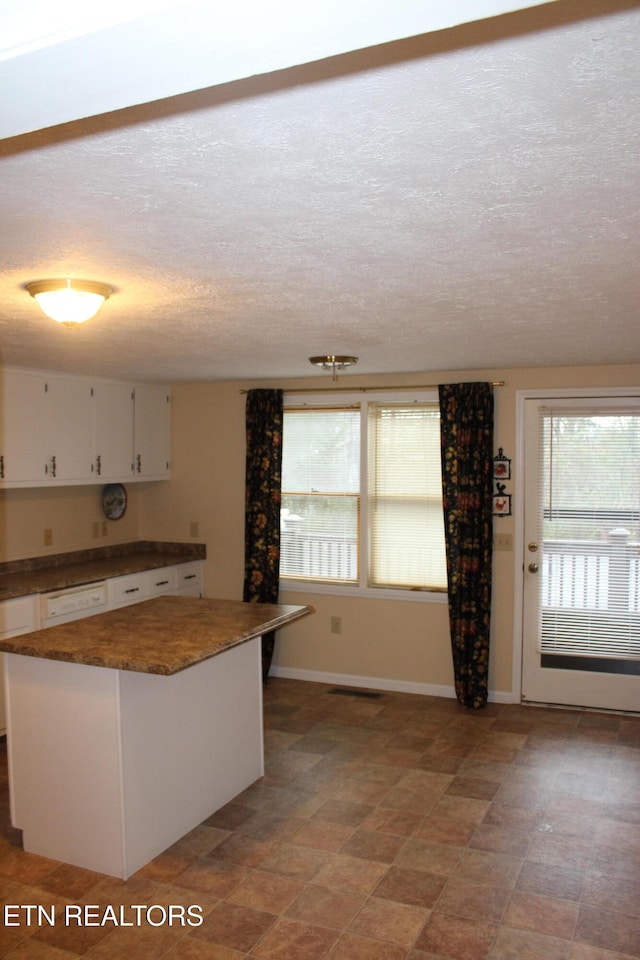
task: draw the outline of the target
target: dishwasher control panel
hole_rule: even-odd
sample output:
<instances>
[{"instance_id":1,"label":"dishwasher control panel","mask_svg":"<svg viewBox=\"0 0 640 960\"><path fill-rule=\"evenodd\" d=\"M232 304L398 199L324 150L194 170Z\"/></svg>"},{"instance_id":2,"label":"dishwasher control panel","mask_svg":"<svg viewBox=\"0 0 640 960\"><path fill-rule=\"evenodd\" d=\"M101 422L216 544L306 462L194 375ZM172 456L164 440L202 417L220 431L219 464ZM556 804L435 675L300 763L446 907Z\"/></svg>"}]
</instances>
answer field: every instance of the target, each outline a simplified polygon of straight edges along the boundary
<instances>
[{"instance_id":1,"label":"dishwasher control panel","mask_svg":"<svg viewBox=\"0 0 640 960\"><path fill-rule=\"evenodd\" d=\"M42 626L49 626L55 623L60 623L107 610L107 585L105 580L79 587L75 587L41 596L41 610Z\"/></svg>"}]
</instances>

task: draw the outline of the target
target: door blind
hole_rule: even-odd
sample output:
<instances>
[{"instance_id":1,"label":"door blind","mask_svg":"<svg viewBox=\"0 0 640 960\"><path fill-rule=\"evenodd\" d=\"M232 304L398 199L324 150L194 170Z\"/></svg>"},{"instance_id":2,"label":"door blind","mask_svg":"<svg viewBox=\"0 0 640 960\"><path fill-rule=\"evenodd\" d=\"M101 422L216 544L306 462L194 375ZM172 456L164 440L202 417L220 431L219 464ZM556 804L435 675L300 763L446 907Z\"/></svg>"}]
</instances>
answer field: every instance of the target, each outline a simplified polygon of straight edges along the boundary
<instances>
[{"instance_id":1,"label":"door blind","mask_svg":"<svg viewBox=\"0 0 640 960\"><path fill-rule=\"evenodd\" d=\"M593 400L588 408L541 407L539 427L539 546L542 604L541 654L601 661L640 661L640 410L594 406ZM596 664L576 668L600 669Z\"/></svg>"}]
</instances>

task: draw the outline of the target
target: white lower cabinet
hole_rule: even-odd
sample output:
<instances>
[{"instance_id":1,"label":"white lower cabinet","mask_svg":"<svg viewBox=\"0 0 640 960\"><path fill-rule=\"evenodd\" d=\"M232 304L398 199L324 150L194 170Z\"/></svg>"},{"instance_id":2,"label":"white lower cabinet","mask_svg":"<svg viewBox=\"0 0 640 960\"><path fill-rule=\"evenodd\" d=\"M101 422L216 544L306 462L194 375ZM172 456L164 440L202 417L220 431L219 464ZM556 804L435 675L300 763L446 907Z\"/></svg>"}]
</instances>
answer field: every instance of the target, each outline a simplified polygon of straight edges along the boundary
<instances>
[{"instance_id":1,"label":"white lower cabinet","mask_svg":"<svg viewBox=\"0 0 640 960\"><path fill-rule=\"evenodd\" d=\"M12 825L22 830L24 851L125 880L264 775L260 638L255 638L168 676L11 655L6 655L11 693L11 732L10 771Z\"/></svg>"},{"instance_id":2,"label":"white lower cabinet","mask_svg":"<svg viewBox=\"0 0 640 960\"><path fill-rule=\"evenodd\" d=\"M38 595L9 599L0 603L0 639L12 637L31 632L37 629L39 625L39 616ZM6 733L3 659L0 655L0 735Z\"/></svg>"},{"instance_id":3,"label":"white lower cabinet","mask_svg":"<svg viewBox=\"0 0 640 960\"><path fill-rule=\"evenodd\" d=\"M191 596L200 597L202 594L202 565L200 561L182 564L176 566L176 593L183 596Z\"/></svg>"},{"instance_id":4,"label":"white lower cabinet","mask_svg":"<svg viewBox=\"0 0 640 960\"><path fill-rule=\"evenodd\" d=\"M7 638L34 631L38 626L39 621L38 612L38 594L6 600L0 604L0 637Z\"/></svg>"},{"instance_id":5,"label":"white lower cabinet","mask_svg":"<svg viewBox=\"0 0 640 960\"><path fill-rule=\"evenodd\" d=\"M176 567L166 567L153 570L147 572L146 576L147 580L147 594L149 598L176 593Z\"/></svg>"},{"instance_id":6,"label":"white lower cabinet","mask_svg":"<svg viewBox=\"0 0 640 960\"><path fill-rule=\"evenodd\" d=\"M142 601L149 598L147 575L146 571L140 573L112 578L107 581L108 599L108 610L114 609Z\"/></svg>"},{"instance_id":7,"label":"white lower cabinet","mask_svg":"<svg viewBox=\"0 0 640 960\"><path fill-rule=\"evenodd\" d=\"M109 609L114 609L165 594L200 597L202 590L202 561L193 561L169 567L165 567L130 575L109 579L108 584Z\"/></svg>"},{"instance_id":8,"label":"white lower cabinet","mask_svg":"<svg viewBox=\"0 0 640 960\"><path fill-rule=\"evenodd\" d=\"M173 566L147 572L148 581L147 585L148 597L170 594L198 597L202 597L203 579L202 561L191 561Z\"/></svg>"},{"instance_id":9,"label":"white lower cabinet","mask_svg":"<svg viewBox=\"0 0 640 960\"><path fill-rule=\"evenodd\" d=\"M198 597L202 596L202 561L188 562L108 579L107 584L107 610L116 609L166 594ZM7 638L35 631L46 625L41 622L39 594L0 602L0 639ZM3 669L0 655L0 736L6 732Z\"/></svg>"}]
</instances>

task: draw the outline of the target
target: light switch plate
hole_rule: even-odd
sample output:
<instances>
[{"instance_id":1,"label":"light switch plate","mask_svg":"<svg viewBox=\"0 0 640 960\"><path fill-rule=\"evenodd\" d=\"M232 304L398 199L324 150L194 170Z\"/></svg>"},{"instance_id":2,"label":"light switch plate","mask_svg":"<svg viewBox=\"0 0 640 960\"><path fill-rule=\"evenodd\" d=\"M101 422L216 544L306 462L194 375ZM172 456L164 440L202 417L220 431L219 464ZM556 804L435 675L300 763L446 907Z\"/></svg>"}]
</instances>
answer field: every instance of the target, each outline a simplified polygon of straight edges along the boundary
<instances>
[{"instance_id":1,"label":"light switch plate","mask_svg":"<svg viewBox=\"0 0 640 960\"><path fill-rule=\"evenodd\" d=\"M494 534L493 547L495 551L513 551L513 535L509 533L502 533L500 534Z\"/></svg>"}]
</instances>

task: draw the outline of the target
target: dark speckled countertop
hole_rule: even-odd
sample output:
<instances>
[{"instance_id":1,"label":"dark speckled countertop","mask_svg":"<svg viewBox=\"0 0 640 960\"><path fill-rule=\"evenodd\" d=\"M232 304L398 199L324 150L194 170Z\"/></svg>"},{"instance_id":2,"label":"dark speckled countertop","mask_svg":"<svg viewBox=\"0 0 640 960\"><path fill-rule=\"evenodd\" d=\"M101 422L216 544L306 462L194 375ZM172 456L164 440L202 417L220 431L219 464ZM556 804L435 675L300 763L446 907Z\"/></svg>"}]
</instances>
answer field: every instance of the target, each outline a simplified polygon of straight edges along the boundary
<instances>
[{"instance_id":1,"label":"dark speckled countertop","mask_svg":"<svg viewBox=\"0 0 640 960\"><path fill-rule=\"evenodd\" d=\"M153 674L171 675L269 631L280 628L314 611L312 607L173 596L164 596L80 620L0 641L0 651L46 659Z\"/></svg>"},{"instance_id":2,"label":"dark speckled countertop","mask_svg":"<svg viewBox=\"0 0 640 960\"><path fill-rule=\"evenodd\" d=\"M136 541L130 543L15 561L0 563L0 601L28 595L46 593L105 579L207 558L205 544L150 541Z\"/></svg>"}]
</instances>

